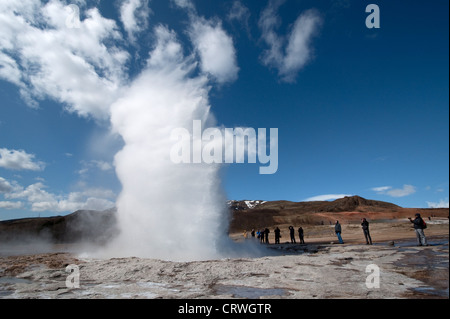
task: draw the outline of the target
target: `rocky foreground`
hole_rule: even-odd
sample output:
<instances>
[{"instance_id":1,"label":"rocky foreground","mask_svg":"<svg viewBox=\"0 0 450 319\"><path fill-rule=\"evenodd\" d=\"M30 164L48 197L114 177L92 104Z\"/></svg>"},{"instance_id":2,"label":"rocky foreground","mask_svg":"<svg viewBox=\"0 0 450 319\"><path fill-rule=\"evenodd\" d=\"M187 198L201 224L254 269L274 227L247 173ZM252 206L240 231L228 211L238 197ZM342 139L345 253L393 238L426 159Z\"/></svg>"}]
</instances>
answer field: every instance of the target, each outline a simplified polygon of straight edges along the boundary
<instances>
[{"instance_id":1,"label":"rocky foreground","mask_svg":"<svg viewBox=\"0 0 450 319\"><path fill-rule=\"evenodd\" d=\"M78 255L67 253L26 254L0 257L0 298L84 298L88 299L103 298L171 298L188 299L219 298L248 298L252 299L277 298L295 299L300 298L314 299L345 298L449 298L449 255L448 236L429 237L430 247L416 247L414 240L380 243L370 246L355 244L319 244L297 245L292 244L272 245L267 250L267 256L258 258L242 258L192 262L175 262L136 258L118 258L103 260L83 258ZM74 273L65 272L69 264Z\"/></svg>"}]
</instances>

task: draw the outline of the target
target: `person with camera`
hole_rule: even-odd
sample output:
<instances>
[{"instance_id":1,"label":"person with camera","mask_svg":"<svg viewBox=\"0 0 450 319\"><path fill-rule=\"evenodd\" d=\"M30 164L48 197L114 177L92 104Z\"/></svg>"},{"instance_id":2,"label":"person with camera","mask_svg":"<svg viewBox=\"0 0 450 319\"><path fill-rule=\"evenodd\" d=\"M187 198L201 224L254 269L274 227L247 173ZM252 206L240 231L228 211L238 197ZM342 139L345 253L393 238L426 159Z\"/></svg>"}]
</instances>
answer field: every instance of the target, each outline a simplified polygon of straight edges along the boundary
<instances>
[{"instance_id":1,"label":"person with camera","mask_svg":"<svg viewBox=\"0 0 450 319\"><path fill-rule=\"evenodd\" d=\"M424 233L424 229L428 228L427 227L426 224L419 213L415 213L415 219L413 220L410 218L408 218L410 222L414 224L414 228L416 233L418 246L428 246L425 234Z\"/></svg>"}]
</instances>

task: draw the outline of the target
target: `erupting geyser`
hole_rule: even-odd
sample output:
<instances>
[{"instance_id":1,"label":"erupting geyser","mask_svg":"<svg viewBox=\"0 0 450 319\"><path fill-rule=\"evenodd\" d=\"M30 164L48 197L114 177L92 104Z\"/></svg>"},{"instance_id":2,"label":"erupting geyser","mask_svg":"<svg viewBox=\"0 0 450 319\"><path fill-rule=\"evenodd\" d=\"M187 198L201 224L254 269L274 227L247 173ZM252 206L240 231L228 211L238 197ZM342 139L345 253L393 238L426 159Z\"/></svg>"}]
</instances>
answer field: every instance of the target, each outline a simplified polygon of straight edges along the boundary
<instances>
[{"instance_id":1,"label":"erupting geyser","mask_svg":"<svg viewBox=\"0 0 450 319\"><path fill-rule=\"evenodd\" d=\"M118 217L120 232L116 240L109 247L113 256L133 256L180 260L197 260L218 257L221 243L228 240L226 233L228 226L224 196L221 191L218 175L219 166L208 164L174 164L170 158L170 151L175 142L171 139L171 131L176 128L192 126L193 119L198 119L211 124L212 118L208 98L208 80L206 76L195 74L196 61L189 57L184 57L181 46L177 41L175 34L164 27L157 27L156 34L158 39L148 61L145 69L126 91L124 95L111 107L111 121L113 130L123 138L125 144L123 148L115 157L116 172L123 188L117 202Z\"/></svg>"},{"instance_id":2,"label":"erupting geyser","mask_svg":"<svg viewBox=\"0 0 450 319\"><path fill-rule=\"evenodd\" d=\"M173 1L169 4L186 11L188 23L182 39L157 19L152 22L154 32L149 36L149 18L151 14L148 1L121 1L118 21L102 16L100 9L84 1L66 7L67 1L49 1L0 1L0 25L3 33L0 43L0 79L5 79L18 87L22 96L30 106L36 107L39 100L50 99L62 104L65 109L82 116L95 119L104 125L109 120L113 132L123 139L123 148L115 155L114 164L122 189L116 203L119 233L99 255L111 257L132 256L179 260L197 260L221 257L231 242L227 235L228 225L228 210L225 197L221 189L219 175L220 164L192 163L176 163L170 158L174 143L172 131L181 128L190 129L195 121L201 121L202 127L207 128L215 125L208 99L210 85L226 83L237 79L238 68L232 39L225 31L220 20L203 18L197 14L194 4L189 1ZM192 134L192 145L202 145L196 134ZM42 190L38 197L52 197ZM132 64L137 68L132 71L134 77L129 73ZM54 197L51 204L60 204ZM151 47L147 56L147 46L150 42ZM183 42L187 53L183 52Z\"/></svg>"}]
</instances>

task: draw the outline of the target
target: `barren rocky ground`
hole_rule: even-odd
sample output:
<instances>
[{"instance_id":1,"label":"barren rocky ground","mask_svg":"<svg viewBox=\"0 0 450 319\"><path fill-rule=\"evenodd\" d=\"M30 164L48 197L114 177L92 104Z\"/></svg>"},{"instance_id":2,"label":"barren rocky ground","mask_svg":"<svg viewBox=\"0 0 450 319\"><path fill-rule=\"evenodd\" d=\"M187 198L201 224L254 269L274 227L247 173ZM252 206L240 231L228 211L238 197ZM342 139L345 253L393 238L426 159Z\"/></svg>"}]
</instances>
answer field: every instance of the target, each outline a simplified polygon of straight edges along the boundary
<instances>
[{"instance_id":1,"label":"barren rocky ground","mask_svg":"<svg viewBox=\"0 0 450 319\"><path fill-rule=\"evenodd\" d=\"M4 246L0 260L0 298L84 298L88 299L103 298L168 298L187 299L218 298L284 298L288 299L371 298L449 298L448 284L449 276L448 221L428 226L429 247L417 247L414 235L409 226L404 221L372 224L374 245L366 246L358 227L344 227L344 239L349 238L345 245L332 244L333 237L327 225L308 228L307 245L286 244L265 246L268 255L256 258L239 258L186 262L177 262L137 258L94 259L82 254L67 251L67 247L56 247L54 252L31 253L15 248L16 254L7 253ZM77 265L79 273L79 288L68 287L66 280L70 274L66 270L66 265ZM373 267L368 265L375 265L379 270L379 288L369 286L375 283ZM261 245L254 239L245 239L246 245ZM239 234L233 234L237 241L244 241ZM394 230L387 236L386 229Z\"/></svg>"}]
</instances>

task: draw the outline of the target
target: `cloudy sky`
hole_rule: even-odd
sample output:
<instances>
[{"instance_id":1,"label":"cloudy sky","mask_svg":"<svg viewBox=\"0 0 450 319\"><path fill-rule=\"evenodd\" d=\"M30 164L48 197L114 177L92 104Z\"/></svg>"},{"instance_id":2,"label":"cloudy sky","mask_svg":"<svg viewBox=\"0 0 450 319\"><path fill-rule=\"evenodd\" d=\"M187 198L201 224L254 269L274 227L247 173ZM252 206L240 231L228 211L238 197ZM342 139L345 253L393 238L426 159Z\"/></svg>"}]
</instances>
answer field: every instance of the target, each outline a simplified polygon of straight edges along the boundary
<instances>
[{"instance_id":1,"label":"cloudy sky","mask_svg":"<svg viewBox=\"0 0 450 319\"><path fill-rule=\"evenodd\" d=\"M259 175L259 164L224 164L221 173L224 192L229 199L292 200L332 200L349 194L392 202L405 207L449 207L449 66L448 1L438 0L429 1L293 0L114 0L82 0L20 1L0 0L0 219L62 215L81 209L105 209L113 206L122 188L116 173L114 156L124 145L123 139L111 127L111 106L123 97L144 70L182 59L188 65L191 78L207 79L208 101L218 127L278 128L278 171L271 175ZM380 9L380 28L366 28L366 5L376 3Z\"/></svg>"}]
</instances>

